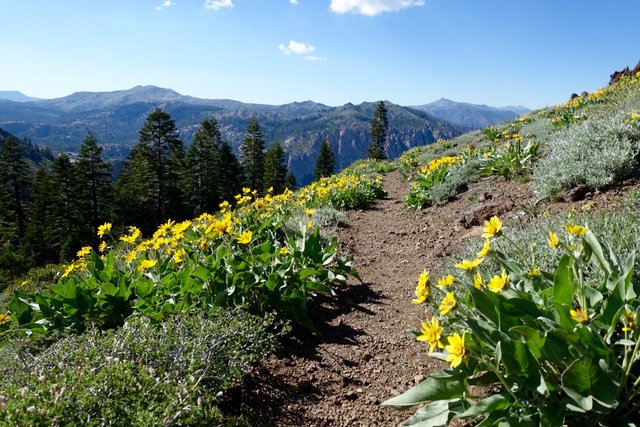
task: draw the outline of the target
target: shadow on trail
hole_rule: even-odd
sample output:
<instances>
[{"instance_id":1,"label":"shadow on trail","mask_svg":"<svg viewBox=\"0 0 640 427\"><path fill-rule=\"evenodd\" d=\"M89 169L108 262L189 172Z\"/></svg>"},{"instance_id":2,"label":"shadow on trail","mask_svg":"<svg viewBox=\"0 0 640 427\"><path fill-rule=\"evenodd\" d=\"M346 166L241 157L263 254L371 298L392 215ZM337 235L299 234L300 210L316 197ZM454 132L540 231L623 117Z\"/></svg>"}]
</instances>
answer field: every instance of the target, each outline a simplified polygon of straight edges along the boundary
<instances>
[{"instance_id":1,"label":"shadow on trail","mask_svg":"<svg viewBox=\"0 0 640 427\"><path fill-rule=\"evenodd\" d=\"M371 289L368 283L358 283L335 288L336 296L318 296L309 304L309 314L319 334L314 334L300 327L294 327L292 333L282 339L282 348L277 356L278 362L276 366L260 364L256 366L251 374L246 376L242 385L229 391L222 408L226 414L248 414L251 418L251 425L268 427L278 425L305 425L310 422L308 412L295 410L298 406L292 404L302 399L310 404L318 402L324 398L321 391L313 381L302 379L292 379L290 373L286 372L287 367L300 363L300 359L308 362L324 364L319 345L324 344L335 344L348 346L357 345L359 337L367 335L366 331L351 326L342 322L342 316L355 311L367 316L376 316L375 312L365 306L384 304L385 297ZM358 363L341 356L338 363L350 366ZM334 352L333 357L338 357Z\"/></svg>"}]
</instances>

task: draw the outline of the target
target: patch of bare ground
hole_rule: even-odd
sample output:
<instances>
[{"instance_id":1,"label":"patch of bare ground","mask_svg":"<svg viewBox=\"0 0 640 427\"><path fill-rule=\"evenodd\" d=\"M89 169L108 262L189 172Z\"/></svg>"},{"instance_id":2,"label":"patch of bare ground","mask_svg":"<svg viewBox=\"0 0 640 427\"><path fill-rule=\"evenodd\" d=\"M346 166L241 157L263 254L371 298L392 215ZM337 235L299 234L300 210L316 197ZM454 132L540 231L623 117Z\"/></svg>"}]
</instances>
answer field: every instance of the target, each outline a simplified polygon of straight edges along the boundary
<instances>
[{"instance_id":1,"label":"patch of bare ground","mask_svg":"<svg viewBox=\"0 0 640 427\"><path fill-rule=\"evenodd\" d=\"M435 274L441 269L444 258L469 239L481 235L482 225L464 229L460 222L462 213L472 205L508 196L514 203L500 216L507 217L542 209L565 210L582 205L591 199L596 206L608 206L612 196L592 194L586 200L548 205L536 205L529 185L492 178L475 183L455 200L444 206L432 207L420 211L406 210L404 203L409 185L396 171L383 178L387 197L366 210L348 212L349 226L340 231L341 251L354 255L363 283L354 282L337 290L337 297L317 300L309 306L310 314L321 335L312 335L303 331L297 331L287 338L282 352L261 363L232 397L233 412L249 414L253 426L387 426L400 424L410 413L381 406L381 402L405 390L444 365L428 356L425 346L417 342L410 332L418 328L420 320L425 317L424 307L411 304L418 276L425 268Z\"/></svg>"}]
</instances>

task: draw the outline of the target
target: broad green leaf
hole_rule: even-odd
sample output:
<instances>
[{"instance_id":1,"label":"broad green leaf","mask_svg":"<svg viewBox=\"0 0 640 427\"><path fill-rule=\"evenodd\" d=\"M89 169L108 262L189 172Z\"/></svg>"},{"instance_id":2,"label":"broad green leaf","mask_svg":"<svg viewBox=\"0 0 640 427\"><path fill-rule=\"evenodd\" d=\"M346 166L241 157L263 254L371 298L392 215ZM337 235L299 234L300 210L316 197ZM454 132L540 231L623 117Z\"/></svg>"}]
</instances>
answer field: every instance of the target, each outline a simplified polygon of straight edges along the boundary
<instances>
[{"instance_id":1,"label":"broad green leaf","mask_svg":"<svg viewBox=\"0 0 640 427\"><path fill-rule=\"evenodd\" d=\"M521 335L532 353L536 358L540 358L542 355L542 350L545 344L546 338L541 334L540 330L536 329L526 326L517 326L510 329L510 332L514 332Z\"/></svg>"},{"instance_id":2,"label":"broad green leaf","mask_svg":"<svg viewBox=\"0 0 640 427\"><path fill-rule=\"evenodd\" d=\"M605 372L595 358L588 354L574 361L563 373L561 378L563 390L581 408L586 411L592 411L595 399L600 404L608 408L612 408L616 407L618 403L616 399L618 388L610 377L609 373Z\"/></svg>"},{"instance_id":3,"label":"broad green leaf","mask_svg":"<svg viewBox=\"0 0 640 427\"><path fill-rule=\"evenodd\" d=\"M303 280L311 276L317 275L320 274L320 271L315 269L302 269L299 274L299 278L302 280Z\"/></svg>"},{"instance_id":4,"label":"broad green leaf","mask_svg":"<svg viewBox=\"0 0 640 427\"><path fill-rule=\"evenodd\" d=\"M568 306L571 306L576 290L576 280L573 271L574 259L568 255L564 255L561 259L557 268L554 282L553 295L553 301L557 304Z\"/></svg>"},{"instance_id":5,"label":"broad green leaf","mask_svg":"<svg viewBox=\"0 0 640 427\"><path fill-rule=\"evenodd\" d=\"M416 413L402 424L403 426L424 427L437 427L446 426L456 413L464 411L463 401L460 399L451 399L447 400L438 400L427 404L416 411Z\"/></svg>"},{"instance_id":6,"label":"broad green leaf","mask_svg":"<svg viewBox=\"0 0 640 427\"><path fill-rule=\"evenodd\" d=\"M431 401L437 401L445 399L453 399L462 397L466 391L465 380L466 374L460 371L452 370L444 370L430 375L419 384L411 388L400 395L385 401L381 404L386 406L403 407L412 406Z\"/></svg>"},{"instance_id":7,"label":"broad green leaf","mask_svg":"<svg viewBox=\"0 0 640 427\"><path fill-rule=\"evenodd\" d=\"M504 409L509 406L509 401L504 395L496 394L480 400L474 404L464 412L456 416L457 418L461 419L481 416L495 411Z\"/></svg>"}]
</instances>

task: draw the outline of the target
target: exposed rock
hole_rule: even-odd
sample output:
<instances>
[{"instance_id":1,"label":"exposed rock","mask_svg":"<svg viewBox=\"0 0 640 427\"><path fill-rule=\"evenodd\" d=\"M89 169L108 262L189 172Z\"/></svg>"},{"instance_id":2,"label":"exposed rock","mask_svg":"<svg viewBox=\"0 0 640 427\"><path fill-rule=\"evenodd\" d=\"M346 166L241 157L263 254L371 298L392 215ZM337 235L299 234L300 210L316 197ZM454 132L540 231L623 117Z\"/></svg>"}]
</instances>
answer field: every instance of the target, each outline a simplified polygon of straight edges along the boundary
<instances>
[{"instance_id":1,"label":"exposed rock","mask_svg":"<svg viewBox=\"0 0 640 427\"><path fill-rule=\"evenodd\" d=\"M462 212L460 221L465 228L469 228L478 225L482 225L483 221L487 220L493 216L498 216L510 210L514 207L514 202L508 195L501 195L493 199L493 198L483 203L467 208Z\"/></svg>"},{"instance_id":2,"label":"exposed rock","mask_svg":"<svg viewBox=\"0 0 640 427\"><path fill-rule=\"evenodd\" d=\"M620 71L614 71L614 73L610 75L610 80L609 85L612 85L616 83L624 76L632 76L639 72L640 72L640 60L637 65L631 70L627 67Z\"/></svg>"}]
</instances>

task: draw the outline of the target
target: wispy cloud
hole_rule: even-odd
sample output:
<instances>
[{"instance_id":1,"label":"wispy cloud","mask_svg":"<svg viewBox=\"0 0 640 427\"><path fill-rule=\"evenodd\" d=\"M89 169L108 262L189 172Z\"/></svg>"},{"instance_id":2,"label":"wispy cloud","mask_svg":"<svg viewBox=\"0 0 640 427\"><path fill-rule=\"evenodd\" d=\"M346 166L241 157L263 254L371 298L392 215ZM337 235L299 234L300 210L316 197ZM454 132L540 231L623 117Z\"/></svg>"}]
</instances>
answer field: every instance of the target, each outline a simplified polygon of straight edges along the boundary
<instances>
[{"instance_id":1,"label":"wispy cloud","mask_svg":"<svg viewBox=\"0 0 640 427\"><path fill-rule=\"evenodd\" d=\"M156 10L160 10L174 6L175 6L175 3L173 1L169 0L164 0L161 5L155 7Z\"/></svg>"},{"instance_id":2,"label":"wispy cloud","mask_svg":"<svg viewBox=\"0 0 640 427\"><path fill-rule=\"evenodd\" d=\"M222 8L230 8L234 6L232 0L205 0L204 6L206 9L217 10L218 10Z\"/></svg>"},{"instance_id":3,"label":"wispy cloud","mask_svg":"<svg viewBox=\"0 0 640 427\"><path fill-rule=\"evenodd\" d=\"M385 13L394 12L412 7L424 5L425 0L331 0L329 10L337 14L350 13L360 14L368 16L374 16Z\"/></svg>"},{"instance_id":4,"label":"wispy cloud","mask_svg":"<svg viewBox=\"0 0 640 427\"><path fill-rule=\"evenodd\" d=\"M292 40L291 40L287 46L281 43L278 47L281 51L288 55L292 54L301 55L309 54L313 52L316 48L310 45Z\"/></svg>"},{"instance_id":5,"label":"wispy cloud","mask_svg":"<svg viewBox=\"0 0 640 427\"><path fill-rule=\"evenodd\" d=\"M323 56L323 57L312 55L310 54L316 50L315 47L305 43L292 40L287 45L281 44L277 47L280 51L287 55L305 55L305 59L311 61L321 62L327 60L327 58Z\"/></svg>"},{"instance_id":6,"label":"wispy cloud","mask_svg":"<svg viewBox=\"0 0 640 427\"><path fill-rule=\"evenodd\" d=\"M298 0L289 0L289 3L294 6L298 4Z\"/></svg>"}]
</instances>

